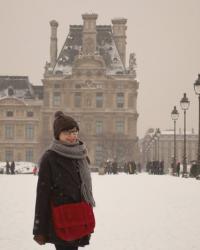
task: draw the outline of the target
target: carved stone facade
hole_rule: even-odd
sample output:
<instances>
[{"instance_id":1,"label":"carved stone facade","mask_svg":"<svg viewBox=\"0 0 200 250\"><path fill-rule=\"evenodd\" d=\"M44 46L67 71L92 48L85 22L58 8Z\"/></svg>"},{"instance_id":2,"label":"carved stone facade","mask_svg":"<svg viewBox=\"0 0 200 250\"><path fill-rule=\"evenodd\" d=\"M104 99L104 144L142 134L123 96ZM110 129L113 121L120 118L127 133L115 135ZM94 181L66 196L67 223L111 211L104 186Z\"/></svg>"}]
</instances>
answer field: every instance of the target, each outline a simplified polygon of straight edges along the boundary
<instances>
[{"instance_id":1,"label":"carved stone facade","mask_svg":"<svg viewBox=\"0 0 200 250\"><path fill-rule=\"evenodd\" d=\"M17 159L25 158L25 153L28 148L34 149L34 161L37 161L39 156L49 144L53 136L52 126L55 111L62 110L64 113L73 117L79 122L80 128L80 138L86 142L88 149L92 165L97 165L109 158L115 158L119 161L129 159L138 160L137 114L137 93L139 84L136 79L135 68L136 63L131 63L131 69L125 67L126 43L126 19L113 20L113 27L110 25L96 25L97 14L83 14L83 25L70 25L69 33L60 52L57 57L57 30L58 24L55 20L50 22L51 27L50 50L50 62L46 63L42 89L42 100L38 100L34 96L28 107L25 99L20 101L21 104L17 106L13 105L12 108L16 115L16 119L15 130L18 131L14 139L19 140L21 147L21 158L17 157L17 148L13 153L13 157ZM35 130L34 139L27 141L24 134L26 124L30 123L34 125ZM5 159L5 153L4 148L11 146L10 141L3 140L0 150L3 159ZM26 111L31 108L34 110L34 118L30 119L26 117ZM20 120L20 128L17 127L17 120ZM41 90L35 88L35 91L39 94ZM18 146L18 144L12 142L12 145ZM17 111L21 113L17 117Z\"/></svg>"},{"instance_id":2,"label":"carved stone facade","mask_svg":"<svg viewBox=\"0 0 200 250\"><path fill-rule=\"evenodd\" d=\"M69 34L58 57L55 65L51 68L52 62L49 63L44 76L43 83L44 88L43 125L43 146L45 147L51 142L53 115L56 110L61 110L73 117L79 122L80 128L80 138L86 142L88 149L92 165L97 165L109 158L115 158L119 161L129 159L138 160L137 114L137 92L139 84L136 79L136 75L134 69L136 65L135 61L131 65L131 70L125 68L126 41L126 19L112 20L113 26L107 25L96 25L97 14L83 14L83 25L71 25Z\"/></svg>"},{"instance_id":3,"label":"carved stone facade","mask_svg":"<svg viewBox=\"0 0 200 250\"><path fill-rule=\"evenodd\" d=\"M41 112L42 102L36 94L33 99L33 94L34 90L29 82L27 77L23 77L1 76L0 79L0 145L0 161L9 161L13 160L18 161L25 161L36 162L41 150L40 146L41 134Z\"/></svg>"}]
</instances>

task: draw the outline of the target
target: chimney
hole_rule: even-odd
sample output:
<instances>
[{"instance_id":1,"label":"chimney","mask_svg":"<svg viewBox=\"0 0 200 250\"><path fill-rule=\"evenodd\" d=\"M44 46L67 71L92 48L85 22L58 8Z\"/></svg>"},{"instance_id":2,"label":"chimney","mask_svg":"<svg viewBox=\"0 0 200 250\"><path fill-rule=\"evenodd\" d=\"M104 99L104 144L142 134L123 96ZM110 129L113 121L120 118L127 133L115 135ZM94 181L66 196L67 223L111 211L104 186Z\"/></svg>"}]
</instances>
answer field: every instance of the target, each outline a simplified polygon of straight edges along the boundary
<instances>
[{"instance_id":1,"label":"chimney","mask_svg":"<svg viewBox=\"0 0 200 250\"><path fill-rule=\"evenodd\" d=\"M86 55L90 54L94 54L96 51L96 20L98 16L97 14L84 14L82 15L83 21L83 54L87 54Z\"/></svg>"},{"instance_id":2,"label":"chimney","mask_svg":"<svg viewBox=\"0 0 200 250\"><path fill-rule=\"evenodd\" d=\"M51 21L50 22L51 30L50 47L50 64L52 68L55 66L57 58L57 32L58 22L54 20L53 20Z\"/></svg>"},{"instance_id":3,"label":"chimney","mask_svg":"<svg viewBox=\"0 0 200 250\"><path fill-rule=\"evenodd\" d=\"M126 33L127 25L126 27L127 19L123 18L117 18L112 20L113 28L113 34L116 45L117 48L121 59L125 67L126 65Z\"/></svg>"}]
</instances>

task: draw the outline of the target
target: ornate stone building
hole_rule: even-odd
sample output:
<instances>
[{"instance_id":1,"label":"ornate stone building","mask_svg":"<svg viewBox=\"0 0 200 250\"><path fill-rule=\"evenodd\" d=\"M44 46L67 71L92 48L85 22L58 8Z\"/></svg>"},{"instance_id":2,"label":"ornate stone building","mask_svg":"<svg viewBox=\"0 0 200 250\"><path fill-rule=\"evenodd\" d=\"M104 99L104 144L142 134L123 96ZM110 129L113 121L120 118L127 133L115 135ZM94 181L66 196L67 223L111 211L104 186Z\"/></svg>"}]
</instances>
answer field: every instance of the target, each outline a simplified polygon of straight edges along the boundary
<instances>
[{"instance_id":1,"label":"ornate stone building","mask_svg":"<svg viewBox=\"0 0 200 250\"><path fill-rule=\"evenodd\" d=\"M103 159L110 158L136 158L138 153L137 144L137 122L138 114L136 109L138 84L135 73L135 59L134 54L131 55L129 69L126 68L126 19L118 19L112 20L112 25L96 25L97 14L82 14L83 21L83 25L71 25L67 38L58 56L57 55L57 30L58 24L55 20L50 22L51 28L50 63L47 63L43 81L44 91L43 124L44 146L48 145L52 131L53 113L57 110L61 109L67 114L72 116L79 121L81 132L81 136L87 143L90 157L93 164L99 164Z\"/></svg>"},{"instance_id":2,"label":"ornate stone building","mask_svg":"<svg viewBox=\"0 0 200 250\"><path fill-rule=\"evenodd\" d=\"M93 165L98 165L104 160L108 158L116 158L117 160L132 159L138 160L137 114L137 92L139 84L136 79L135 63L135 54L131 53L129 60L129 66L126 68L126 26L127 20L123 18L112 20L112 25L96 25L97 14L82 14L83 21L83 25L70 25L69 33L59 54L57 54L57 30L58 24L55 20L50 22L51 29L50 48L50 62L46 63L42 89L40 88L34 90L35 95L39 94L43 95L43 101L36 99L32 102L32 110L35 108L35 114L33 122L35 126L34 139L31 143L35 143L36 149L41 151L45 149L52 139L52 131L53 115L55 111L62 110L64 113L73 117L79 122L80 128L80 136L87 144L90 158ZM24 144L24 153L28 149L30 145ZM24 118L24 125L29 118ZM5 159L5 151L1 156ZM40 120L41 126L37 126ZM34 161L38 158L34 156Z\"/></svg>"},{"instance_id":3,"label":"ornate stone building","mask_svg":"<svg viewBox=\"0 0 200 250\"><path fill-rule=\"evenodd\" d=\"M152 161L163 160L165 165L165 173L171 172L171 165L174 159L174 130L162 130L159 138L154 137L156 130L152 128L148 130L144 138L140 139L140 145L141 161L144 167L148 161ZM198 134L193 131L186 131L186 154L187 164L191 164L192 161L196 161L197 159L198 136ZM180 128L176 136L176 161L182 163L183 159L184 135Z\"/></svg>"},{"instance_id":4,"label":"ornate stone building","mask_svg":"<svg viewBox=\"0 0 200 250\"><path fill-rule=\"evenodd\" d=\"M14 76L0 76L0 145L0 161L12 160L19 161L35 161L37 158L40 151L41 131L41 118L42 96L42 87L35 87L29 82L28 77Z\"/></svg>"}]
</instances>

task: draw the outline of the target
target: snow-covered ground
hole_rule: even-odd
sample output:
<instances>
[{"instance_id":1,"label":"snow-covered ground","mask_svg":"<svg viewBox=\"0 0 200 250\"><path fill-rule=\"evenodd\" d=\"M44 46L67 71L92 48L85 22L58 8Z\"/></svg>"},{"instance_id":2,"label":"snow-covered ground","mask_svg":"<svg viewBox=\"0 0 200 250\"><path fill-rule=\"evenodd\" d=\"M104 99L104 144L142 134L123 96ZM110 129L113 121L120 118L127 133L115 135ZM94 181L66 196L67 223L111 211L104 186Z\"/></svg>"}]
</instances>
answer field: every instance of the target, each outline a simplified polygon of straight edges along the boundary
<instances>
[{"instance_id":1,"label":"snow-covered ground","mask_svg":"<svg viewBox=\"0 0 200 250\"><path fill-rule=\"evenodd\" d=\"M90 246L87 246L83 249L94 250L200 250L200 181L190 178L188 179L169 176L156 176L144 174L134 175L127 175L125 174L101 176L97 174L92 174L94 191L97 205L95 209L96 220L97 224L95 232L92 237ZM0 175L0 195L1 199L0 208L0 250L21 250L54 249L53 245L38 246L32 239L32 231L36 185L37 181L37 177L32 175Z\"/></svg>"}]
</instances>

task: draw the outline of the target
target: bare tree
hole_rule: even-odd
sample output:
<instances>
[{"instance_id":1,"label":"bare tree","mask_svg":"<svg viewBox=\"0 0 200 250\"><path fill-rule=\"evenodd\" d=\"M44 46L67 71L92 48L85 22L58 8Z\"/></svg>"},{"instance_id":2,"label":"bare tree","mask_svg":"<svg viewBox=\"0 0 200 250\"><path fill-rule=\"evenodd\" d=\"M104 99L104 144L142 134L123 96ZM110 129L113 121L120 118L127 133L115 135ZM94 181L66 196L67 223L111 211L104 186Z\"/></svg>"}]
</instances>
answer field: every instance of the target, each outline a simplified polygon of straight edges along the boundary
<instances>
[{"instance_id":1,"label":"bare tree","mask_svg":"<svg viewBox=\"0 0 200 250\"><path fill-rule=\"evenodd\" d=\"M130 139L122 134L107 133L107 134L102 135L101 139L101 143L103 148L103 151L104 159L114 159L119 162L120 162L133 159L134 151L134 144L133 140Z\"/></svg>"}]
</instances>

